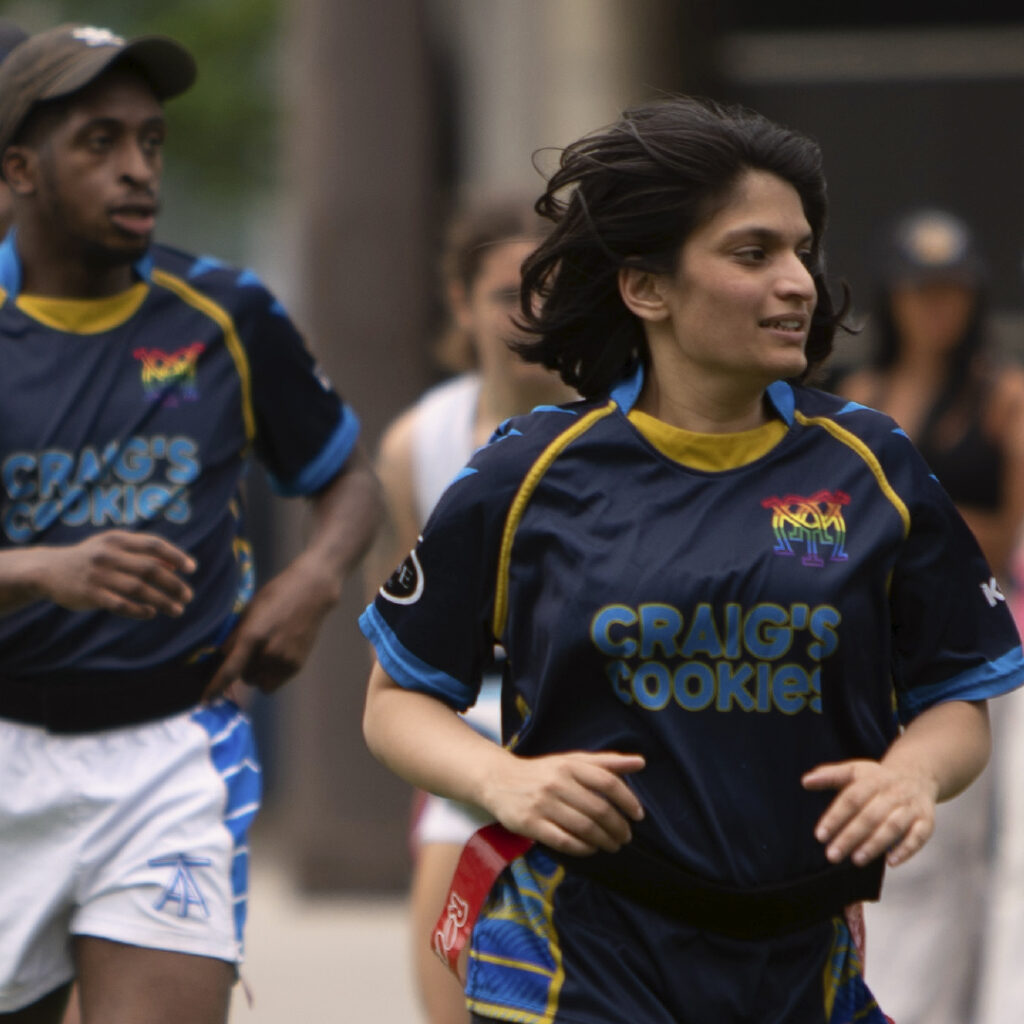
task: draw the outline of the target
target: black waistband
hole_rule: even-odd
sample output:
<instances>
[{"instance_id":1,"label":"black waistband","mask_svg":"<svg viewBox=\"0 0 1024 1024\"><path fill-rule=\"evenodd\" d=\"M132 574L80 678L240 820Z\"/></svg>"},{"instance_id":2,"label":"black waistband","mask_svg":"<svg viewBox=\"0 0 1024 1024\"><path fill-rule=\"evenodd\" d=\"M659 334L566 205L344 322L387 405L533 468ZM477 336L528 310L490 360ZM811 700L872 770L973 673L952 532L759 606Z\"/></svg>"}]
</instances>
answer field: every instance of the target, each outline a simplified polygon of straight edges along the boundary
<instances>
[{"instance_id":1,"label":"black waistband","mask_svg":"<svg viewBox=\"0 0 1024 1024\"><path fill-rule=\"evenodd\" d=\"M694 927L742 939L758 939L798 931L841 914L847 905L865 900L878 900L885 864L882 856L861 869L846 861L817 874L784 883L753 888L738 888L712 882L690 873L633 841L619 854L579 858L552 854L571 872L587 877L647 908L660 912Z\"/></svg>"},{"instance_id":2,"label":"black waistband","mask_svg":"<svg viewBox=\"0 0 1024 1024\"><path fill-rule=\"evenodd\" d=\"M0 676L0 718L43 727L54 733L92 732L126 726L173 715L197 704L204 690L220 663L221 658L210 658L194 664L171 664L134 671L72 671L39 676L16 678Z\"/></svg>"}]
</instances>

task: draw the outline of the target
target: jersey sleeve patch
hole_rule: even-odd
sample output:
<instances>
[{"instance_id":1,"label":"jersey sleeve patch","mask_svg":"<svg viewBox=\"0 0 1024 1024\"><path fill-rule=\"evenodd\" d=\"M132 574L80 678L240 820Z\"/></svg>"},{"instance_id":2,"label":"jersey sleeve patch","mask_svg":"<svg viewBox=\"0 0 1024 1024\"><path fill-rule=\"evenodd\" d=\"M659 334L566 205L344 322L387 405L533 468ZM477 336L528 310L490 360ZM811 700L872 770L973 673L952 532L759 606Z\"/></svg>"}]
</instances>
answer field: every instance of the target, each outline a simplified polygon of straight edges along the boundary
<instances>
[{"instance_id":1,"label":"jersey sleeve patch","mask_svg":"<svg viewBox=\"0 0 1024 1024\"><path fill-rule=\"evenodd\" d=\"M412 550L380 588L379 593L384 599L395 604L406 605L416 603L422 595L425 581L423 571L416 551Z\"/></svg>"}]
</instances>

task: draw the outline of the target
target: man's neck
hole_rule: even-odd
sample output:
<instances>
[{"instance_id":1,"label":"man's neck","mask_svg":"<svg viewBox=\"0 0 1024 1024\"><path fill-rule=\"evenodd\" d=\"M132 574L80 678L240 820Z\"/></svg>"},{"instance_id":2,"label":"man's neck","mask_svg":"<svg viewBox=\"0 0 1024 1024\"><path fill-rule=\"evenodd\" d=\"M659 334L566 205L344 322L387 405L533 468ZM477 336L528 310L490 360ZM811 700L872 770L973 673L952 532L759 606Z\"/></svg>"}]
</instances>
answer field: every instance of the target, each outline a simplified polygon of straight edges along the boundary
<instances>
[{"instance_id":1,"label":"man's neck","mask_svg":"<svg viewBox=\"0 0 1024 1024\"><path fill-rule=\"evenodd\" d=\"M72 299L104 298L121 293L131 287L135 280L132 262L114 263L104 259L88 259L79 247L69 247L63 251L55 244L33 236L33 232L19 230L17 244L22 273L21 290L23 294Z\"/></svg>"}]
</instances>

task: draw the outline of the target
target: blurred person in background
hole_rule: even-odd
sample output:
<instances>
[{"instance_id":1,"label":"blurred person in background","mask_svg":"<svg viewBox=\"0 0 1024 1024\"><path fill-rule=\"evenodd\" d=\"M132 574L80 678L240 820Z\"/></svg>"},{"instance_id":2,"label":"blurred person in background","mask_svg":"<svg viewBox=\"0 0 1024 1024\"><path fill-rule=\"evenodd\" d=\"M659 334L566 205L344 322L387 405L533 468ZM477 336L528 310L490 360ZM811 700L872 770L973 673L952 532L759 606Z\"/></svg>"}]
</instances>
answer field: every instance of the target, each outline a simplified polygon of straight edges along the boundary
<instances>
[{"instance_id":1,"label":"blurred person in background","mask_svg":"<svg viewBox=\"0 0 1024 1024\"><path fill-rule=\"evenodd\" d=\"M521 264L542 238L548 226L522 197L496 196L466 204L448 225L441 260L442 287L449 321L436 353L443 369L461 372L431 389L389 426L381 441L377 469L384 490L387 514L365 564L374 589L412 550L434 504L477 449L486 443L502 421L540 405L564 402L575 396L554 373L519 359L508 342L521 336L510 319L518 307ZM466 1024L469 1018L461 988L429 946L429 934L440 913L462 846L491 817L479 808L421 792L415 801L411 835L413 870L410 892L412 957L421 1001L430 1024ZM500 673L487 673L476 701L464 717L478 732L500 743Z\"/></svg>"},{"instance_id":2,"label":"blurred person in background","mask_svg":"<svg viewBox=\"0 0 1024 1024\"><path fill-rule=\"evenodd\" d=\"M989 591L995 601L1011 594L1011 559L1024 515L1024 371L994 351L988 301L986 263L968 223L945 209L917 209L900 216L885 235L873 317L874 348L868 364L841 379L835 388L843 397L890 414L909 435L975 535L995 575ZM965 1024L975 1021L987 953L987 922L991 900L1004 903L1008 894L992 890L993 843L1000 834L993 820L994 797L1007 781L1000 770L1016 738L1003 727L1014 714L1020 695L999 703L992 719L996 746L990 769L964 794L937 809L935 836L919 856L886 880L884 900L867 908L868 981L899 1024Z\"/></svg>"},{"instance_id":3,"label":"blurred person in background","mask_svg":"<svg viewBox=\"0 0 1024 1024\"><path fill-rule=\"evenodd\" d=\"M514 418L443 494L415 548L359 619L375 650L363 726L371 752L398 774L424 789L481 805L502 825L509 855L491 859L493 886L464 889L461 860L441 937L450 964L468 936L467 1000L474 1019L697 1024L881 1024L886 1019L863 978L852 905L878 896L885 867L911 859L931 836L935 805L971 783L990 755L986 701L1019 685L1024 674L1019 637L1006 607L983 596L991 573L963 520L892 419L802 384L827 357L847 306L835 307L824 277L823 237L828 205L820 150L812 140L746 110L678 96L640 107L568 146L537 207L555 226L524 265L520 317L530 336L519 352L559 373L585 400ZM476 734L457 714L473 702L496 643L503 647L502 747Z\"/></svg>"},{"instance_id":4,"label":"blurred person in background","mask_svg":"<svg viewBox=\"0 0 1024 1024\"><path fill-rule=\"evenodd\" d=\"M13 48L28 37L27 33L11 20L4 18L0 18L0 64L4 60ZM11 200L11 194L5 182L0 176L0 239L5 235L10 225L12 213Z\"/></svg>"},{"instance_id":5,"label":"blurred person in background","mask_svg":"<svg viewBox=\"0 0 1024 1024\"><path fill-rule=\"evenodd\" d=\"M162 36L127 40L102 27L65 24L24 40L0 63L0 161L13 201L14 228L0 246L0 813L0 1011L10 1021L59 1022L75 978L84 1024L224 1024L243 953L250 828L260 806L261 772L248 718L225 693L241 682L273 692L301 668L347 576L372 538L378 487L359 442L359 420L321 372L281 304L252 273L156 243L166 125L162 103L192 87L196 62L183 46ZM245 531L242 477L254 455L272 474L282 494L307 498L312 522L304 549L281 573L259 586Z\"/></svg>"}]
</instances>

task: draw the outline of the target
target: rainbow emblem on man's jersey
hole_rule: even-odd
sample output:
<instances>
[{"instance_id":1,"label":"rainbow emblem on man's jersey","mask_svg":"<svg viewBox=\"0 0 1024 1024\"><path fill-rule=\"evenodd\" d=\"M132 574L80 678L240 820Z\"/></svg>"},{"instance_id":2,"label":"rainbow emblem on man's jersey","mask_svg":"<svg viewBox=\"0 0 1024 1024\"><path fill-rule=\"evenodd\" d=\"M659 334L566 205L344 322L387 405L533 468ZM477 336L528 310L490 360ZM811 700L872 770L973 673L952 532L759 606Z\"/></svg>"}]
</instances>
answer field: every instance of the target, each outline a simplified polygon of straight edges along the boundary
<instances>
[{"instance_id":1,"label":"rainbow emblem on man's jersey","mask_svg":"<svg viewBox=\"0 0 1024 1024\"><path fill-rule=\"evenodd\" d=\"M177 405L179 401L196 401L199 396L196 381L198 359L206 347L204 343L197 341L170 353L157 348L136 348L132 354L141 364L141 377L147 398L171 406Z\"/></svg>"},{"instance_id":2,"label":"rainbow emblem on man's jersey","mask_svg":"<svg viewBox=\"0 0 1024 1024\"><path fill-rule=\"evenodd\" d=\"M761 500L761 506L772 510L772 528L775 538L774 554L786 557L794 556L793 541L805 547L801 562L805 566L822 567L825 563L820 552L820 548L832 546L829 562L843 562L849 558L845 550L846 526L841 507L850 504L850 496L841 490L832 491L821 489L809 497L790 495L780 498L775 495Z\"/></svg>"}]
</instances>

